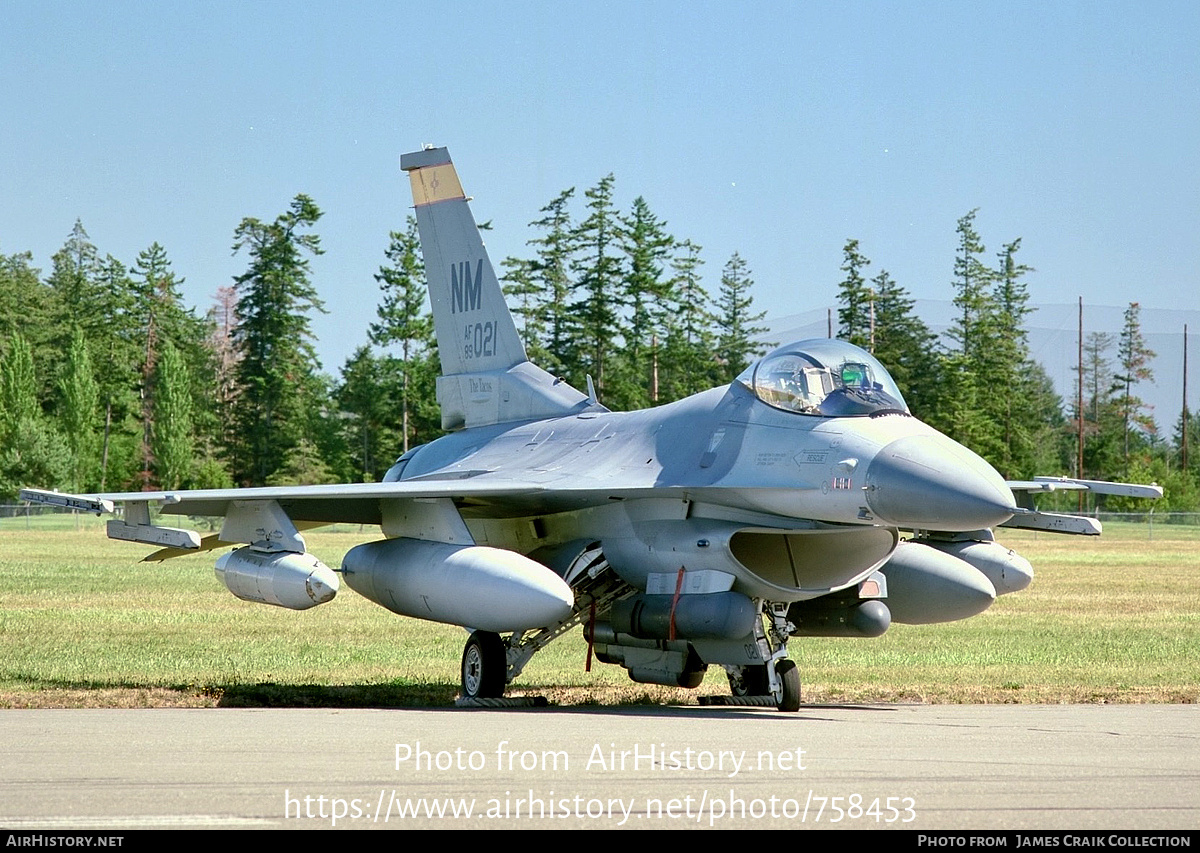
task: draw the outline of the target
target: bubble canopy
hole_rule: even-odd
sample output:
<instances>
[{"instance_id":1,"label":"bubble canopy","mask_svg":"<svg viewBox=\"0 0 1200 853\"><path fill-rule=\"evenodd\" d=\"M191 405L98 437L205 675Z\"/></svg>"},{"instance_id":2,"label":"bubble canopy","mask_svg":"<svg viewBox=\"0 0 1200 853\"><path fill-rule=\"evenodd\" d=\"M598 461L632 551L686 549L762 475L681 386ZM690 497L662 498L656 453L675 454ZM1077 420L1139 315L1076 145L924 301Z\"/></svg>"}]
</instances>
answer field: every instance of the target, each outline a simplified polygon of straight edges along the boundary
<instances>
[{"instance_id":1,"label":"bubble canopy","mask_svg":"<svg viewBox=\"0 0 1200 853\"><path fill-rule=\"evenodd\" d=\"M777 409L811 416L838 417L866 416L886 412L908 412L907 406L894 381L880 362L863 350L849 343L834 339L811 339L782 346L749 366L736 381L752 391L758 399Z\"/></svg>"}]
</instances>

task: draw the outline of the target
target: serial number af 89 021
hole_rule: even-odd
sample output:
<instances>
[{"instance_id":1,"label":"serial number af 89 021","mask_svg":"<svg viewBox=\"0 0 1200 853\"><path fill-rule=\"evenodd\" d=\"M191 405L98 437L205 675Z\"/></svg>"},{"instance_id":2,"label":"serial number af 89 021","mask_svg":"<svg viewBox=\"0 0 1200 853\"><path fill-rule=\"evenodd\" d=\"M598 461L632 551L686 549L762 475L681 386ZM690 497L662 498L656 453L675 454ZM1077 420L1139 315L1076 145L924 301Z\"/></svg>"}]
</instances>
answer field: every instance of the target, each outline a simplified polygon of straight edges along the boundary
<instances>
[{"instance_id":1,"label":"serial number af 89 021","mask_svg":"<svg viewBox=\"0 0 1200 853\"><path fill-rule=\"evenodd\" d=\"M496 354L497 331L497 323L493 321L479 323L465 324L463 328L463 357L470 359L492 356Z\"/></svg>"}]
</instances>

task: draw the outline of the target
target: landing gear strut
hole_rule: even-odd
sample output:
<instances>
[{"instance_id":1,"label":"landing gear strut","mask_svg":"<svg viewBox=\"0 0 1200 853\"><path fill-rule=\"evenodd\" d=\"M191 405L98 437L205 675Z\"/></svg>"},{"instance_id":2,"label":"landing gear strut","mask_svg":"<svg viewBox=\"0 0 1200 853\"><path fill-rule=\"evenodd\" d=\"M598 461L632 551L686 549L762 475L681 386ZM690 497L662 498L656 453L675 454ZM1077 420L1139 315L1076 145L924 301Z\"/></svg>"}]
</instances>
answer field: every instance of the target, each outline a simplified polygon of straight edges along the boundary
<instances>
[{"instance_id":1,"label":"landing gear strut","mask_svg":"<svg viewBox=\"0 0 1200 853\"><path fill-rule=\"evenodd\" d=\"M746 665L728 673L728 678L732 695L739 697L754 696L763 696L771 694L766 664L757 665Z\"/></svg>"},{"instance_id":2,"label":"landing gear strut","mask_svg":"<svg viewBox=\"0 0 1200 853\"><path fill-rule=\"evenodd\" d=\"M788 604L760 601L759 605L766 620L756 620L754 638L763 664L726 665L732 695L738 699L756 697L773 699L779 711L792 712L800 710L801 688L799 671L795 662L787 658L787 640L796 631L795 627L788 619Z\"/></svg>"},{"instance_id":3,"label":"landing gear strut","mask_svg":"<svg viewBox=\"0 0 1200 853\"><path fill-rule=\"evenodd\" d=\"M507 655L505 644L498 633L477 630L470 635L464 650L461 667L461 683L464 697L472 699L481 698L498 698L503 696L507 681Z\"/></svg>"}]
</instances>

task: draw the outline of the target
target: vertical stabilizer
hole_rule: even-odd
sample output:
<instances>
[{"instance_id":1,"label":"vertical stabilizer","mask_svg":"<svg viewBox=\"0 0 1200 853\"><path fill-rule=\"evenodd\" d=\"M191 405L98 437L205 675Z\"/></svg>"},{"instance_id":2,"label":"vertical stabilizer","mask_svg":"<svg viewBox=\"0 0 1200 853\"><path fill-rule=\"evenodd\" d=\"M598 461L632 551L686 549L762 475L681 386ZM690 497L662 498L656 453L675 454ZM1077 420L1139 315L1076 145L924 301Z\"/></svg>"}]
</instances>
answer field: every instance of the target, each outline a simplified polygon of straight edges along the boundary
<instances>
[{"instance_id":1,"label":"vertical stabilizer","mask_svg":"<svg viewBox=\"0 0 1200 853\"><path fill-rule=\"evenodd\" d=\"M443 428L452 429L558 416L588 409L602 409L584 395L530 363L459 180L446 148L428 148L401 156L401 168L409 173L442 369L437 388Z\"/></svg>"},{"instance_id":2,"label":"vertical stabilizer","mask_svg":"<svg viewBox=\"0 0 1200 853\"><path fill-rule=\"evenodd\" d=\"M401 168L409 172L443 375L483 372L512 367L528 359L455 170L446 148L435 148L401 156Z\"/></svg>"}]
</instances>

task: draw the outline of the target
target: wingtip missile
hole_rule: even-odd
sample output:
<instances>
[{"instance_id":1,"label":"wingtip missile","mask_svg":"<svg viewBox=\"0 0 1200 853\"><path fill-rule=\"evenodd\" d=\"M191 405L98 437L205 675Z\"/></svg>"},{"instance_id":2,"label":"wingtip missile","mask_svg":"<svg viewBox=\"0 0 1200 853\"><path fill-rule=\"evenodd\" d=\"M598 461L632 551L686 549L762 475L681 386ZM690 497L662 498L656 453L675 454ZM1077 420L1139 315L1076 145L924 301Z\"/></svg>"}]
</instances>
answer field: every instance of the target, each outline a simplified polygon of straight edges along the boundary
<instances>
[{"instance_id":1,"label":"wingtip missile","mask_svg":"<svg viewBox=\"0 0 1200 853\"><path fill-rule=\"evenodd\" d=\"M19 499L34 504L59 507L92 513L98 516L107 513L111 515L114 511L114 503L108 500L51 491L32 489L21 489L19 493Z\"/></svg>"}]
</instances>

